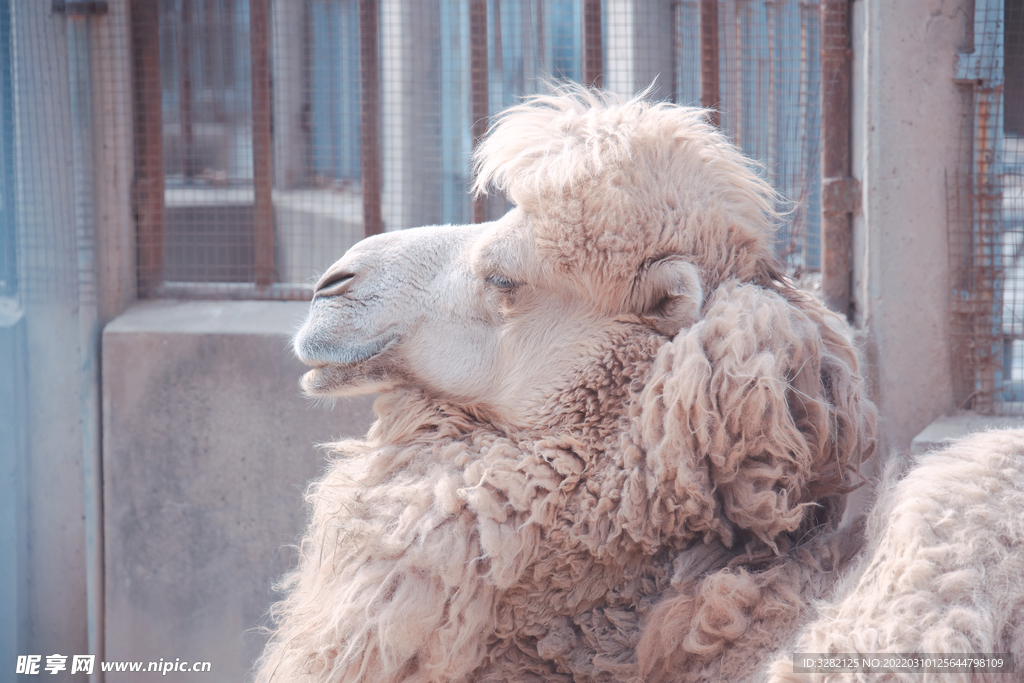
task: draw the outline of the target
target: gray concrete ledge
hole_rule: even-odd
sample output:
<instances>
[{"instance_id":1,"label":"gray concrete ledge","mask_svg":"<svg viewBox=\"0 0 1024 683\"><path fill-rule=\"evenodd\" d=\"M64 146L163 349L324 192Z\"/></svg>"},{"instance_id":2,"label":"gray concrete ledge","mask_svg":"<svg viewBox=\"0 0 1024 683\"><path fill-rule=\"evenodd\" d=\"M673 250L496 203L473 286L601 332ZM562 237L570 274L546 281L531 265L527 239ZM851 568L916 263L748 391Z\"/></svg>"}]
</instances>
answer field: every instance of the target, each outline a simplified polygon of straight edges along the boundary
<instances>
[{"instance_id":1,"label":"gray concrete ledge","mask_svg":"<svg viewBox=\"0 0 1024 683\"><path fill-rule=\"evenodd\" d=\"M254 630L273 598L271 587L292 564L295 554L287 547L298 539L304 525L304 488L326 465L318 443L365 434L372 420L371 396L340 402L332 409L301 396L298 379L306 369L290 352L289 338L305 314L308 305L300 302L210 301L151 301L139 303L106 326L103 335L103 471L104 491L106 660L211 661L213 670L210 681L241 681L263 646L264 635ZM126 674L107 674L107 683L135 680Z\"/></svg>"},{"instance_id":2,"label":"gray concrete ledge","mask_svg":"<svg viewBox=\"0 0 1024 683\"><path fill-rule=\"evenodd\" d=\"M941 417L932 422L912 440L911 449L911 454L919 454L947 446L955 440L962 438L974 433L991 429L1014 428L1024 428L1024 417L978 415L972 412L961 412L955 414Z\"/></svg>"},{"instance_id":3,"label":"gray concrete ledge","mask_svg":"<svg viewBox=\"0 0 1024 683\"><path fill-rule=\"evenodd\" d=\"M251 334L288 337L297 330L309 309L308 302L290 301L201 301L151 300L137 303L106 326L104 334L118 334L148 332L153 333L188 334Z\"/></svg>"}]
</instances>

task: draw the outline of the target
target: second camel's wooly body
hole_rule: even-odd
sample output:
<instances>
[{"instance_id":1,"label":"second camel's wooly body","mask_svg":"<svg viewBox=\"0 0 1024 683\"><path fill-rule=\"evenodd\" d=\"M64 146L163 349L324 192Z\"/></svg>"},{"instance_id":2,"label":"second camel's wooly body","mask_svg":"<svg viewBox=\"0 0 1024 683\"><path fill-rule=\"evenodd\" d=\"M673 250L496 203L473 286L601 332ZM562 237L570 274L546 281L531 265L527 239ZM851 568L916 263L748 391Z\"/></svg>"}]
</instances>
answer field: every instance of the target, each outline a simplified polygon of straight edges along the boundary
<instances>
[{"instance_id":1,"label":"second camel's wooly body","mask_svg":"<svg viewBox=\"0 0 1024 683\"><path fill-rule=\"evenodd\" d=\"M857 562L834 589L834 599L815 603L799 636L771 656L772 664L752 680L779 683L841 682L846 683L1004 683L1021 680L1024 657L1024 429L993 431L970 436L942 450L904 460L893 457L886 468ZM929 654L953 660L925 674L906 671L793 674L793 653L863 653L883 662L887 653ZM694 670L683 647L658 663L682 671ZM958 660L982 659L987 654L1003 666L979 668L980 674L956 665ZM753 654L765 659L766 651Z\"/></svg>"},{"instance_id":2,"label":"second camel's wooly body","mask_svg":"<svg viewBox=\"0 0 1024 683\"><path fill-rule=\"evenodd\" d=\"M700 671L730 677L746 675L758 665L749 652L775 646L795 631L814 600L826 596L859 545L835 531L860 463L874 451L874 409L865 397L856 355L843 322L783 279L770 250L778 199L753 166L696 110L568 88L532 99L500 116L477 154L478 187L502 189L517 207L495 223L414 229L377 236L359 243L324 275L294 349L313 368L302 380L308 394L330 397L378 390L377 421L365 440L335 443L337 458L308 494L311 515L297 569L287 577L257 681L625 681L660 676L675 659L675 640L662 648L653 634L667 635L696 586L718 576L719 589L687 636L703 647ZM715 615L728 615L754 592L764 598L755 629L722 631Z\"/></svg>"}]
</instances>

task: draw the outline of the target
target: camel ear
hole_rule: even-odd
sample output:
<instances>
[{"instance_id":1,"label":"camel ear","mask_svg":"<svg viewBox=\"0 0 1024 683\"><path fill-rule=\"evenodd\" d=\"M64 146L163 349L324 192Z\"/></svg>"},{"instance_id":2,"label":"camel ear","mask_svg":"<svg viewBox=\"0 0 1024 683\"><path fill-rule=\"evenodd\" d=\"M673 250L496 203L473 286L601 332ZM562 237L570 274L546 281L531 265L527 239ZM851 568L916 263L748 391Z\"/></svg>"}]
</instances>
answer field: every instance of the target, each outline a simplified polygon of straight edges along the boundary
<instances>
[{"instance_id":1,"label":"camel ear","mask_svg":"<svg viewBox=\"0 0 1024 683\"><path fill-rule=\"evenodd\" d=\"M704 297L699 272L693 264L677 256L670 256L653 263L648 269L644 283L647 305L642 316L660 332L669 337L674 337L681 329L691 326L699 319Z\"/></svg>"}]
</instances>

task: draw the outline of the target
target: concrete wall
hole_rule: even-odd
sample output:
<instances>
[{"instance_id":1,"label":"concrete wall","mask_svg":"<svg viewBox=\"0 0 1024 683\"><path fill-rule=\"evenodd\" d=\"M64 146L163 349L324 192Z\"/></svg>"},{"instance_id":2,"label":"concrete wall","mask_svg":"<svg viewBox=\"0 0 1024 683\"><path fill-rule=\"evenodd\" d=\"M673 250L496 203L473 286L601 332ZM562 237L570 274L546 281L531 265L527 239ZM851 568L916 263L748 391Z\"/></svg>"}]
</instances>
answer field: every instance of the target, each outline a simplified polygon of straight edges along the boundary
<instances>
[{"instance_id":1,"label":"concrete wall","mask_svg":"<svg viewBox=\"0 0 1024 683\"><path fill-rule=\"evenodd\" d=\"M211 661L210 681L242 681L265 640L255 629L272 600L271 586L295 561L288 544L296 542L304 524L302 492L326 462L315 444L346 436L363 436L372 419L371 397L340 403L334 410L314 404L300 395L297 382L304 368L288 351L288 338L307 311L307 304L287 302L139 302L105 328L103 339L104 492L106 660ZM107 674L107 681L132 680L130 675Z\"/></svg>"},{"instance_id":2,"label":"concrete wall","mask_svg":"<svg viewBox=\"0 0 1024 683\"><path fill-rule=\"evenodd\" d=\"M966 94L953 80L954 55L969 43L974 4L966 0L930 0L921 3L902 0L857 0L854 4L854 175L862 182L862 212L855 220L855 290L857 319L871 364L872 390L881 414L882 453L909 446L913 437L938 416L953 409L949 352L947 232L945 174L959 166L958 143Z\"/></svg>"},{"instance_id":3,"label":"concrete wall","mask_svg":"<svg viewBox=\"0 0 1024 683\"><path fill-rule=\"evenodd\" d=\"M20 308L12 300L0 298L0 661L5 665L15 661L17 654L25 654L24 648L27 644L28 618L25 587L27 583L27 556L25 476L28 463L27 424L24 401L27 384L25 318Z\"/></svg>"}]
</instances>

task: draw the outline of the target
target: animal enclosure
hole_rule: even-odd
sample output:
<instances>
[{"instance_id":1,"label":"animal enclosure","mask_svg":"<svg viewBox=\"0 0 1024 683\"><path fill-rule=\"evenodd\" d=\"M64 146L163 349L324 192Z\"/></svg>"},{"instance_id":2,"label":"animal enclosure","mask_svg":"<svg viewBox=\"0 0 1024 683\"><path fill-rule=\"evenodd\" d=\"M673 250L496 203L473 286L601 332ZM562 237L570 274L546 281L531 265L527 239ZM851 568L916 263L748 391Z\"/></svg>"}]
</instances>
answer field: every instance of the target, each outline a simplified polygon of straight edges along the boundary
<instances>
[{"instance_id":1,"label":"animal enclosure","mask_svg":"<svg viewBox=\"0 0 1024 683\"><path fill-rule=\"evenodd\" d=\"M1024 384L1023 299L1018 253L1023 233L1020 156L1015 159L1021 103L1021 0L950 0L937 15L922 3L870 0L828 3L852 8L852 25L823 17L823 0L0 0L0 546L13 537L15 552L0 552L0 654L74 651L135 657L145 645L175 643L183 655L207 648L227 679L239 680L262 644L237 638L267 608L267 587L291 559L281 548L299 532L301 488L322 464L312 441L363 434L373 413L346 404L333 414L305 404L295 384L301 370L283 340L306 307L313 279L365 233L434 223L483 221L502 214L504 202L470 197L470 156L494 114L523 95L539 91L541 75L595 84L628 94L654 83L651 99L718 106L720 126L785 194L790 212L773 248L793 275L823 267L831 240L822 238L823 203L837 201L856 237L835 252L856 260L852 316L881 415L883 443L902 448L935 417L959 405L996 413L1019 412ZM826 111L838 92L820 52L834 38L852 67L847 132L849 173L862 183L821 184ZM31 624L37 649L10 650L5 624ZM991 60L986 73L970 71L974 55Z\"/></svg>"}]
</instances>

